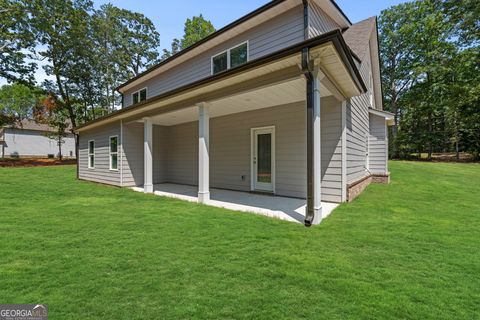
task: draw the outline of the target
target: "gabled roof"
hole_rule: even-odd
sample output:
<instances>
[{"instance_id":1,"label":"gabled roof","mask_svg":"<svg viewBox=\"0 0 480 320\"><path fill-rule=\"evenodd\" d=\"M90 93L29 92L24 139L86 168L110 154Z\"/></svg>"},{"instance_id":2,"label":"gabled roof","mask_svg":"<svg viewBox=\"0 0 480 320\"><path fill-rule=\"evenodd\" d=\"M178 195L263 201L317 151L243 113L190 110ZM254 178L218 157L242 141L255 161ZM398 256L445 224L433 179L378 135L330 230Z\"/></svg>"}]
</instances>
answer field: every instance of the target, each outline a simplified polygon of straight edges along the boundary
<instances>
[{"instance_id":1,"label":"gabled roof","mask_svg":"<svg viewBox=\"0 0 480 320\"><path fill-rule=\"evenodd\" d=\"M354 24L347 29L343 32L343 36L345 41L350 48L359 59L363 61L366 53L369 46L369 43L372 33L375 29L376 21L376 17L371 17Z\"/></svg>"},{"instance_id":2,"label":"gabled roof","mask_svg":"<svg viewBox=\"0 0 480 320\"><path fill-rule=\"evenodd\" d=\"M22 130L42 131L43 132L55 132L56 130L48 125L46 124L38 123L33 120L24 119L21 122L11 126L6 126L6 128L12 128ZM67 131L69 132L67 128L66 133ZM71 126L68 127L71 128Z\"/></svg>"},{"instance_id":3,"label":"gabled roof","mask_svg":"<svg viewBox=\"0 0 480 320\"><path fill-rule=\"evenodd\" d=\"M116 90L122 93L127 87L134 84L138 80L152 74L157 70L165 66L165 67L179 61L184 56L192 52L213 40L223 34L225 34L248 21L250 22L255 18L263 13L268 11L271 9L286 3L292 5L299 5L303 2L299 0L294 1L280 0L272 0L259 8L238 19L204 38L189 47L186 48L146 70L117 87ZM336 3L335 0L320 0L321 3L327 4L333 8L332 12L336 13L344 23L342 25L350 26L351 22L345 14Z\"/></svg>"}]
</instances>

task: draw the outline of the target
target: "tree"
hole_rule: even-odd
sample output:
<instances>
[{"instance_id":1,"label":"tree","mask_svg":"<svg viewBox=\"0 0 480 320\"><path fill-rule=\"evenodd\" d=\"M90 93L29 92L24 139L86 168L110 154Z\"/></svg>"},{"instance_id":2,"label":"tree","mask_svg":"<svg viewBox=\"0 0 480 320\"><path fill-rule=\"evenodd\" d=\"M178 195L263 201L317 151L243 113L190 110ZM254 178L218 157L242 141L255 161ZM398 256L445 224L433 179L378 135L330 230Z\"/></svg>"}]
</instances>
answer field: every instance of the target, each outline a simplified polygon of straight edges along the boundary
<instances>
[{"instance_id":1,"label":"tree","mask_svg":"<svg viewBox=\"0 0 480 320\"><path fill-rule=\"evenodd\" d=\"M26 0L25 8L30 14L29 24L36 36L37 43L43 49L37 52L40 59L48 63L44 67L47 74L54 77L55 81L46 81L41 85L56 98L57 107L55 112L66 112L72 128L96 116L113 110L119 95L115 94L115 87L133 76L137 75L155 61L158 55L156 51L159 41L159 36L150 20L140 14L106 5L95 11L92 2L88 0ZM78 137L76 150L78 154Z\"/></svg>"},{"instance_id":2,"label":"tree","mask_svg":"<svg viewBox=\"0 0 480 320\"><path fill-rule=\"evenodd\" d=\"M50 127L54 129L54 131L45 132L45 136L51 139L56 141L58 148L58 156L61 161L63 159L62 146L65 142L64 138L68 135L67 130L69 126L68 116L65 112L65 109L63 109L57 104L55 96L50 94L43 98L40 104L35 108L34 112L35 122L46 124Z\"/></svg>"},{"instance_id":3,"label":"tree","mask_svg":"<svg viewBox=\"0 0 480 320\"><path fill-rule=\"evenodd\" d=\"M28 14L24 7L20 1L6 0L0 0L0 77L6 79L11 82L18 81L28 82L33 83L33 73L36 67L35 63L27 60L31 57L28 50L32 49L34 41L32 32L29 27L28 18Z\"/></svg>"},{"instance_id":4,"label":"tree","mask_svg":"<svg viewBox=\"0 0 480 320\"><path fill-rule=\"evenodd\" d=\"M94 13L92 24L96 56L98 70L101 70L100 78L104 99L101 103L112 111L118 102L118 96L115 92L115 88L129 79L137 75L157 61L158 55L157 48L160 43L160 36L153 24L148 18L141 14L118 8L110 4L100 6L102 7Z\"/></svg>"},{"instance_id":5,"label":"tree","mask_svg":"<svg viewBox=\"0 0 480 320\"><path fill-rule=\"evenodd\" d=\"M395 113L397 126L393 127L391 141L392 153L394 157L407 156L412 153L427 152L430 160L433 152L449 152L453 150L457 153L457 159L462 150L477 154L479 149L478 144L479 139L478 122L480 109L478 102L478 72L479 68L478 29L480 5L478 1L464 0L457 1L449 0L419 0L392 7L382 12L379 22L380 40L380 52L382 64L382 79L385 96L385 108ZM470 12L460 15L458 10L464 12L466 8Z\"/></svg>"},{"instance_id":6,"label":"tree","mask_svg":"<svg viewBox=\"0 0 480 320\"><path fill-rule=\"evenodd\" d=\"M175 38L172 42L170 51L165 49L163 51L162 60L167 58L192 45L206 37L216 31L212 23L208 20L204 19L203 15L201 14L198 16L193 16L190 20L190 18L187 19L184 26L184 33L183 38L179 40Z\"/></svg>"},{"instance_id":7,"label":"tree","mask_svg":"<svg viewBox=\"0 0 480 320\"><path fill-rule=\"evenodd\" d=\"M33 108L37 105L39 97L39 91L22 84L14 84L12 85L5 85L0 88L0 127L7 125L12 125L24 119L31 117Z\"/></svg>"}]
</instances>

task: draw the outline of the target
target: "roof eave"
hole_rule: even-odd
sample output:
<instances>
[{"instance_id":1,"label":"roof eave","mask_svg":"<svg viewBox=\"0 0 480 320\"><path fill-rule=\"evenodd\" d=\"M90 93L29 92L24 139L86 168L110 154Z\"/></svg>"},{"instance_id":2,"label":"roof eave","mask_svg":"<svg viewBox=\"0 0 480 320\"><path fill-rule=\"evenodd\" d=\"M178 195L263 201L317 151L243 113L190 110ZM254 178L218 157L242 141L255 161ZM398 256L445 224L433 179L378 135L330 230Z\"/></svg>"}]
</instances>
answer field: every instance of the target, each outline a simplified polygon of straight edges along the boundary
<instances>
[{"instance_id":1,"label":"roof eave","mask_svg":"<svg viewBox=\"0 0 480 320\"><path fill-rule=\"evenodd\" d=\"M300 53L305 48L311 48L328 42L332 42L340 56L341 59L360 92L364 93L368 91L355 64L350 50L344 40L340 30L334 30L332 31L283 49L266 56L250 61L245 64L214 75L205 78L150 98L140 103L127 107L74 128L75 131L82 130L93 124L103 121L107 119L121 115L135 109L152 104L152 103L195 88L208 83L232 76L236 74L288 56L293 54Z\"/></svg>"}]
</instances>

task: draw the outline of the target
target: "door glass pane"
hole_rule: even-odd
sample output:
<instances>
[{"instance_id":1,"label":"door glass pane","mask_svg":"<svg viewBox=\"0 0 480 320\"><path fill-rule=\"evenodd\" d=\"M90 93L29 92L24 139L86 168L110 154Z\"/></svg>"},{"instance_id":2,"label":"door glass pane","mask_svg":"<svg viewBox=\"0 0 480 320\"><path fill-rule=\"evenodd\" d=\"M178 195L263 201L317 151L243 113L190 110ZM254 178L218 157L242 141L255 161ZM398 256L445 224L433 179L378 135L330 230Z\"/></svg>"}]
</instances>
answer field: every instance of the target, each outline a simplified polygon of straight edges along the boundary
<instances>
[{"instance_id":1,"label":"door glass pane","mask_svg":"<svg viewBox=\"0 0 480 320\"><path fill-rule=\"evenodd\" d=\"M272 157L271 150L271 134L259 134L257 140L258 138L257 149L258 147L257 153L257 157L258 157L257 161L258 165L257 170L257 181L264 183L271 183L272 181L271 158Z\"/></svg>"}]
</instances>

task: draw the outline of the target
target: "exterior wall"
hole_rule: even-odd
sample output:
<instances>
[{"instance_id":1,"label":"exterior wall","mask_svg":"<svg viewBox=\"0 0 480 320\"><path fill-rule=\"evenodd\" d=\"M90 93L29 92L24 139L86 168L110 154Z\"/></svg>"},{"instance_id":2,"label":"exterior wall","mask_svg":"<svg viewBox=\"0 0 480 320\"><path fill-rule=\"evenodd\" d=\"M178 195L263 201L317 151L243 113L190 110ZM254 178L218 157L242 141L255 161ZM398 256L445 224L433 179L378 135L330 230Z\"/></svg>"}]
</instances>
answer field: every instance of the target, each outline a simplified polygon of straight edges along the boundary
<instances>
[{"instance_id":1,"label":"exterior wall","mask_svg":"<svg viewBox=\"0 0 480 320\"><path fill-rule=\"evenodd\" d=\"M309 3L309 37L311 38L316 37L322 34L333 30L339 28L336 22L332 19L311 0Z\"/></svg>"},{"instance_id":2,"label":"exterior wall","mask_svg":"<svg viewBox=\"0 0 480 320\"><path fill-rule=\"evenodd\" d=\"M167 180L168 182L192 185L198 185L198 122L191 122L169 127L168 128L168 140L169 142L167 148ZM216 166L211 157L210 159L211 176L212 174L212 169ZM212 134L210 134L210 151L212 147ZM210 123L210 130L212 130L212 123ZM212 180L210 180L212 185Z\"/></svg>"},{"instance_id":3,"label":"exterior wall","mask_svg":"<svg viewBox=\"0 0 480 320\"><path fill-rule=\"evenodd\" d=\"M368 91L367 93L351 98L347 106L346 125L347 123L347 181L350 183L362 178L368 174L367 167L367 144L369 136L369 113L368 109L371 107L370 100L370 95ZM369 53L365 55L365 59L362 63L359 70L364 82L368 87L371 67L370 58L369 60L370 54Z\"/></svg>"},{"instance_id":4,"label":"exterior wall","mask_svg":"<svg viewBox=\"0 0 480 320\"><path fill-rule=\"evenodd\" d=\"M6 157L16 156L27 157L31 156L36 157L47 157L50 153L58 157L58 146L56 141L45 136L45 132L41 131L18 129L11 129L5 128L3 137L4 139L4 155ZM65 143L62 146L62 154L66 157L75 157L75 140L74 135L70 134L64 138ZM3 148L0 148L0 156L3 156L1 153Z\"/></svg>"},{"instance_id":5,"label":"exterior wall","mask_svg":"<svg viewBox=\"0 0 480 320\"><path fill-rule=\"evenodd\" d=\"M333 202L342 202L342 103L333 97L328 97L321 100L321 149L322 171L322 201Z\"/></svg>"},{"instance_id":6,"label":"exterior wall","mask_svg":"<svg viewBox=\"0 0 480 320\"><path fill-rule=\"evenodd\" d=\"M282 49L304 40L303 19L303 7L300 5L279 16L265 22L211 49L201 53L194 58L179 65L125 92L124 97L124 108L132 104L132 93L142 88L147 87L147 99L152 97L179 87L207 77L211 75L211 57L231 47L249 40L249 61L254 60L261 57Z\"/></svg>"},{"instance_id":7,"label":"exterior wall","mask_svg":"<svg viewBox=\"0 0 480 320\"><path fill-rule=\"evenodd\" d=\"M116 122L99 128L95 128L81 133L79 137L79 179L120 186L120 174L121 170L115 171L110 170L109 155L109 136L118 136L120 142L120 122ZM90 140L95 140L95 169L88 169L88 144Z\"/></svg>"},{"instance_id":8,"label":"exterior wall","mask_svg":"<svg viewBox=\"0 0 480 320\"><path fill-rule=\"evenodd\" d=\"M306 194L306 152L305 103L299 103L291 104L236 114L212 119L210 125L211 135L210 139L211 161L211 186L216 187L249 191L251 184L251 129L268 126L275 126L275 178L276 182L275 189L277 195L305 198Z\"/></svg>"},{"instance_id":9,"label":"exterior wall","mask_svg":"<svg viewBox=\"0 0 480 320\"><path fill-rule=\"evenodd\" d=\"M131 123L127 124L123 123L122 128L122 135L123 141L121 141L121 150L122 154L121 158L122 178L122 185L127 187L143 185L144 179L144 128L143 123Z\"/></svg>"},{"instance_id":10,"label":"exterior wall","mask_svg":"<svg viewBox=\"0 0 480 320\"><path fill-rule=\"evenodd\" d=\"M370 114L370 118L369 121L370 125L369 144L369 169L372 174L384 174L388 172L387 162L388 156L388 137L386 124L384 118L376 115Z\"/></svg>"}]
</instances>

